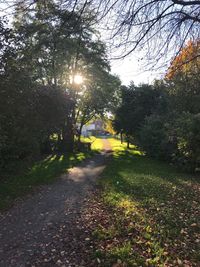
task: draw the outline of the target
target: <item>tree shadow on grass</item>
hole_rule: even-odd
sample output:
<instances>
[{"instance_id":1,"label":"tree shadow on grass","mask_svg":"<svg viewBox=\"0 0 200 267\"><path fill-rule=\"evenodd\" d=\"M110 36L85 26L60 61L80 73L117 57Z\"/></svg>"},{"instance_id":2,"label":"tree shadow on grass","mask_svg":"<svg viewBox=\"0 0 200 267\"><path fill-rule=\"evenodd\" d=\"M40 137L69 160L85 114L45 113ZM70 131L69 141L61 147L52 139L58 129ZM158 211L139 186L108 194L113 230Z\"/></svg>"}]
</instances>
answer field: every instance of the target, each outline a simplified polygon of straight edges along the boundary
<instances>
[{"instance_id":1,"label":"tree shadow on grass","mask_svg":"<svg viewBox=\"0 0 200 267\"><path fill-rule=\"evenodd\" d=\"M77 164L92 154L89 152L84 153L80 152L81 153L67 154L57 154L48 156L43 160L36 163L30 168L21 174L13 176L13 175L6 179L0 182L0 209L4 209L9 207L15 199L20 197L26 194L32 190L36 186L51 183L63 173L67 172L67 170Z\"/></svg>"},{"instance_id":2,"label":"tree shadow on grass","mask_svg":"<svg viewBox=\"0 0 200 267\"><path fill-rule=\"evenodd\" d=\"M112 164L106 170L106 176L113 177L113 186L115 186L115 190L118 191L123 192L143 203L149 202L150 203L153 201L159 204L163 201L169 201L173 199L179 198L183 201L185 199L185 205L188 206L188 202L199 200L199 192L194 189L199 186L200 180L198 176L195 176L181 172L174 167L162 162L152 159L148 158L145 156L134 155L134 152L123 151L115 154Z\"/></svg>"}]
</instances>

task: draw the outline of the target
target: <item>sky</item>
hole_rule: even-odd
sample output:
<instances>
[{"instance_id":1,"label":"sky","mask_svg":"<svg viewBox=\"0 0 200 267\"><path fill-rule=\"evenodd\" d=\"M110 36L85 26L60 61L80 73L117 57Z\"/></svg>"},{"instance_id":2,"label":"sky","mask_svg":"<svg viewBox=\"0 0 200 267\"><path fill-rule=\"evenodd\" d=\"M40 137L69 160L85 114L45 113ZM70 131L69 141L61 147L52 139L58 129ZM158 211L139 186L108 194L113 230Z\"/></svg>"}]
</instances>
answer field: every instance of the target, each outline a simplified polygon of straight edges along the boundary
<instances>
[{"instance_id":1,"label":"sky","mask_svg":"<svg viewBox=\"0 0 200 267\"><path fill-rule=\"evenodd\" d=\"M111 73L119 76L121 80L123 85L129 85L132 80L136 86L142 83L152 83L156 79L162 78L166 68L161 67L156 70L150 69L149 62L146 60L145 51L146 50L134 51L128 56L122 59L112 59L122 56L126 51L123 46L120 48L116 48L115 43L112 37L112 33L109 32L104 24L97 28L100 33L101 39L107 46L107 50L108 58L110 58L111 68ZM162 63L160 61L161 65L162 67ZM117 38L119 37L114 37Z\"/></svg>"},{"instance_id":2,"label":"sky","mask_svg":"<svg viewBox=\"0 0 200 267\"><path fill-rule=\"evenodd\" d=\"M152 83L154 79L158 79L162 77L163 73L160 69L159 71L154 70L150 71L151 70L145 70L144 66L141 65L144 65L140 63L134 53L127 57L122 60L112 60L111 63L111 70L113 74L117 74L120 78L122 82L122 84L127 85L129 85L132 80L136 86L142 83Z\"/></svg>"}]
</instances>

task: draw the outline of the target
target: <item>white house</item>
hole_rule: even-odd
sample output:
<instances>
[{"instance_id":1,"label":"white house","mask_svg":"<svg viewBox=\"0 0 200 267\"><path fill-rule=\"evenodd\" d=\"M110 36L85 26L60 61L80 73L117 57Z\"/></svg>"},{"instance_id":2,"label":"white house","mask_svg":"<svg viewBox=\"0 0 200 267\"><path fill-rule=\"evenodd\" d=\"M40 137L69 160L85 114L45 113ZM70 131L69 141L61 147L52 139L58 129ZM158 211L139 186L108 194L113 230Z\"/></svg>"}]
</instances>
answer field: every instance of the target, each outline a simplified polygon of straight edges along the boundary
<instances>
[{"instance_id":1,"label":"white house","mask_svg":"<svg viewBox=\"0 0 200 267\"><path fill-rule=\"evenodd\" d=\"M103 126L103 122L101 120L97 120L89 124L83 126L82 128L81 135L82 135L86 137L91 135L95 133L104 131Z\"/></svg>"},{"instance_id":2,"label":"white house","mask_svg":"<svg viewBox=\"0 0 200 267\"><path fill-rule=\"evenodd\" d=\"M90 123L92 124L84 125L82 128L81 135L86 136L84 137L89 136L90 136L93 130L94 132L95 130L95 124L94 123Z\"/></svg>"}]
</instances>

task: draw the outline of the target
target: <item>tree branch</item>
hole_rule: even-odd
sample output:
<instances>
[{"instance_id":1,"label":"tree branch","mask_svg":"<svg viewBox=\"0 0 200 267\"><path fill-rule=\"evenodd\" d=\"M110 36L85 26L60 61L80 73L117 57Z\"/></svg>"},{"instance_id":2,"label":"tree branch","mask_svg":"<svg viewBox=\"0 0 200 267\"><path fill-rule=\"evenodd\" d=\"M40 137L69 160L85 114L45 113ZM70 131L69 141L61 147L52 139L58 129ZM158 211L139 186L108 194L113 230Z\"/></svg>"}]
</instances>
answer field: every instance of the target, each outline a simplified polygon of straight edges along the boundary
<instances>
[{"instance_id":1,"label":"tree branch","mask_svg":"<svg viewBox=\"0 0 200 267\"><path fill-rule=\"evenodd\" d=\"M200 2L198 1L188 1L176 0L172 0L173 3L176 4L184 6L199 5L200 5Z\"/></svg>"}]
</instances>

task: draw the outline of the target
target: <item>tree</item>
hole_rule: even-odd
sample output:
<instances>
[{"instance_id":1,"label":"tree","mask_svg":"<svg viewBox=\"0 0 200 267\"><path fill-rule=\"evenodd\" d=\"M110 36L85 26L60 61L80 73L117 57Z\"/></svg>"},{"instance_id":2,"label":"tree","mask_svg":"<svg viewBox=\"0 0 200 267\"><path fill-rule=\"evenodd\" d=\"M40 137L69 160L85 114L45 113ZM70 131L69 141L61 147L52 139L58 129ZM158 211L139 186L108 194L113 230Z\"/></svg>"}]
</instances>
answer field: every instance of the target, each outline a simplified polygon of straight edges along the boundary
<instances>
[{"instance_id":1,"label":"tree","mask_svg":"<svg viewBox=\"0 0 200 267\"><path fill-rule=\"evenodd\" d=\"M128 142L129 147L129 141L131 137L137 138L140 128L144 124L145 118L149 116L154 112L158 105L158 103L162 98L159 97L161 96L160 91L154 90L152 86L144 84L136 87L133 83L128 87L122 87L122 102L121 106L117 109L115 118L114 123L114 127L118 133L123 133L126 135Z\"/></svg>"},{"instance_id":2,"label":"tree","mask_svg":"<svg viewBox=\"0 0 200 267\"><path fill-rule=\"evenodd\" d=\"M58 5L53 0L35 2L34 8L30 10L26 1L18 2L13 22L12 29L7 29L1 24L2 33L0 91L1 102L0 129L0 137L1 141L0 154L1 159L6 162L8 158L19 159L35 156L41 152L49 153L59 149L67 151L73 150L77 122L85 123L96 114L102 114L116 106L117 96L117 91L120 85L120 80L110 74L110 68L106 53L106 46L98 39L98 34L90 25L94 18L89 10L83 15L76 11L72 13ZM84 81L81 85L76 83L75 78L77 74L81 75ZM52 144L52 136L58 136L57 143Z\"/></svg>"},{"instance_id":3,"label":"tree","mask_svg":"<svg viewBox=\"0 0 200 267\"><path fill-rule=\"evenodd\" d=\"M162 115L158 113L156 113L146 117L146 118L144 122L141 126L138 136L139 144L141 148L145 151L147 155L158 159L171 160L172 156L173 151L174 153L175 146L171 139L170 140L170 135L168 129L168 123L169 119L167 115Z\"/></svg>"},{"instance_id":4,"label":"tree","mask_svg":"<svg viewBox=\"0 0 200 267\"><path fill-rule=\"evenodd\" d=\"M106 118L105 119L105 132L106 130L109 134L113 135L116 135L116 132L113 127L113 117L108 116L110 117Z\"/></svg>"},{"instance_id":5,"label":"tree","mask_svg":"<svg viewBox=\"0 0 200 267\"><path fill-rule=\"evenodd\" d=\"M116 45L117 47L122 46L125 48L124 53L120 56L126 56L138 48L146 51L148 60L152 60L154 64L160 59L173 50L174 54L178 54L180 50L186 43L190 39L198 39L200 36L200 5L199 1L175 0L169 0L165 1L159 0L149 0L145 1L141 0L130 0L126 1L118 0L114 2L107 0L105 0L106 8L107 12L111 12L110 9L116 14L112 28L113 36L117 36Z\"/></svg>"},{"instance_id":6,"label":"tree","mask_svg":"<svg viewBox=\"0 0 200 267\"><path fill-rule=\"evenodd\" d=\"M168 91L172 98L173 108L181 112L186 111L191 113L196 114L200 112L200 108L199 104L200 100L200 60L199 56L200 48L200 42L196 41L194 42L190 41L180 52L172 61L168 70L166 74L166 80L168 84Z\"/></svg>"},{"instance_id":7,"label":"tree","mask_svg":"<svg viewBox=\"0 0 200 267\"><path fill-rule=\"evenodd\" d=\"M81 127L96 114L103 114L115 100L115 92L120 81L109 73L110 67L107 58L105 45L99 40L95 31L90 25L94 18L90 12L86 12L80 16L79 12L73 12L73 14L67 10L63 9L53 1L46 1L42 3L36 2L34 10L28 11L23 8L20 11L26 15L19 17L20 9L17 10L17 22L13 21L17 35L20 40L19 48L20 52L20 62L31 74L34 80L42 84L57 87L64 87L71 100L70 109L63 124L63 129L60 138L63 142L63 148L69 150L73 150L74 138L76 131L76 123L80 121ZM83 77L84 83L78 85L74 78L78 74Z\"/></svg>"},{"instance_id":8,"label":"tree","mask_svg":"<svg viewBox=\"0 0 200 267\"><path fill-rule=\"evenodd\" d=\"M190 41L183 47L178 55L172 60L167 72L166 77L166 79L170 80L175 78L179 76L180 75L184 75L188 77L193 77L199 74L200 70L200 61L199 57L200 51L200 41L198 40L196 41ZM193 62L190 61L194 60L193 61Z\"/></svg>"},{"instance_id":9,"label":"tree","mask_svg":"<svg viewBox=\"0 0 200 267\"><path fill-rule=\"evenodd\" d=\"M96 116L100 116L105 117L107 112L114 112L119 105L120 97L120 87L121 83L118 77L112 75L108 72L103 71L103 72L98 71L94 73L95 78L88 86L81 98L77 113L78 113L78 121L80 125L78 132L79 139L80 141L80 136L83 125L84 125Z\"/></svg>"},{"instance_id":10,"label":"tree","mask_svg":"<svg viewBox=\"0 0 200 267\"><path fill-rule=\"evenodd\" d=\"M175 162L186 169L190 171L194 171L199 170L200 164L200 113L196 114L192 114L188 112L182 112L181 114L177 115L176 119L175 117L174 130L176 135L177 145L173 158L174 162Z\"/></svg>"},{"instance_id":11,"label":"tree","mask_svg":"<svg viewBox=\"0 0 200 267\"><path fill-rule=\"evenodd\" d=\"M14 68L9 68L9 72L5 72L0 75L0 138L1 142L0 149L0 155L1 167L5 167L9 162L30 158L28 159L38 157L42 151L46 153L52 152L47 142L52 134L61 130L63 121L65 118L66 110L69 105L70 100L64 91L49 87L33 83L29 75L23 70L18 69Z\"/></svg>"}]
</instances>

